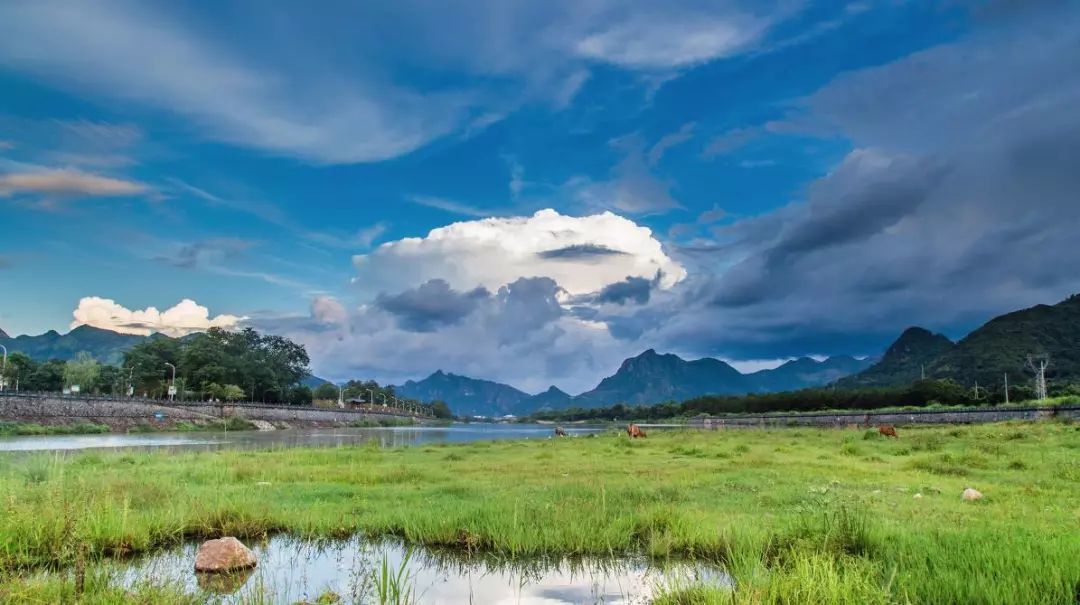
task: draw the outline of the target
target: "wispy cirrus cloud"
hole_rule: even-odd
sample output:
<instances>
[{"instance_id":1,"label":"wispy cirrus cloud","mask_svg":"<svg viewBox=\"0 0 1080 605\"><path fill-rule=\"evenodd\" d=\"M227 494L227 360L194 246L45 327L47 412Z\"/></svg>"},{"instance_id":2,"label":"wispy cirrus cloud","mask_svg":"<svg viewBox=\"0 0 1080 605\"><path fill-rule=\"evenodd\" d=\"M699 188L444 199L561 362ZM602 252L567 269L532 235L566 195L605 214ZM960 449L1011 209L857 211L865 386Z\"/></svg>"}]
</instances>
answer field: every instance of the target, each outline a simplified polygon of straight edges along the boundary
<instances>
[{"instance_id":1,"label":"wispy cirrus cloud","mask_svg":"<svg viewBox=\"0 0 1080 605\"><path fill-rule=\"evenodd\" d=\"M20 194L39 194L45 196L70 197L120 197L146 194L150 189L147 185L134 181L95 174L72 169L44 169L37 171L0 174L0 196L8 196Z\"/></svg>"}]
</instances>

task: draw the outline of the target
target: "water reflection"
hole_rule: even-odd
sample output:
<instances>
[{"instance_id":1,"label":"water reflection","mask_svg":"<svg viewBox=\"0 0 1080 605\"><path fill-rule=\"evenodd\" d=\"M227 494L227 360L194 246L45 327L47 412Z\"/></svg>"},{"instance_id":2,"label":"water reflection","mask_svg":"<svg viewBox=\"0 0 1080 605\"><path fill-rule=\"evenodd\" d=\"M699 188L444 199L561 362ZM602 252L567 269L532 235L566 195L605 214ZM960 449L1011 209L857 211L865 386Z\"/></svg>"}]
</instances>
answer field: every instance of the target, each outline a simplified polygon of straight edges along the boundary
<instances>
[{"instance_id":1,"label":"water reflection","mask_svg":"<svg viewBox=\"0 0 1080 605\"><path fill-rule=\"evenodd\" d=\"M262 544L251 545L260 563L249 575L217 578L193 572L196 543L121 565L118 579L128 587L147 581L181 586L211 603L239 603L256 597L270 603L292 603L302 600L313 601L329 590L351 603L378 602L375 575L385 562L392 575L404 564L404 578L419 603L538 604L605 603L616 604L647 603L666 586L702 582L728 586L729 578L715 567L682 562L661 565L643 558L605 559L538 559L519 561L419 549L409 552L403 545L392 542L370 542L361 538L316 543L278 536Z\"/></svg>"},{"instance_id":2,"label":"water reflection","mask_svg":"<svg viewBox=\"0 0 1080 605\"><path fill-rule=\"evenodd\" d=\"M422 445L500 439L547 438L553 434L554 426L534 424L457 424L444 427L330 428L292 429L273 431L207 432L36 436L29 436L0 438L0 451L57 451L107 448L189 450L205 450L229 448L244 449L266 449L288 447L329 447L376 442L383 446ZM604 431L604 426L576 426L566 429L571 436L578 436Z\"/></svg>"}]
</instances>

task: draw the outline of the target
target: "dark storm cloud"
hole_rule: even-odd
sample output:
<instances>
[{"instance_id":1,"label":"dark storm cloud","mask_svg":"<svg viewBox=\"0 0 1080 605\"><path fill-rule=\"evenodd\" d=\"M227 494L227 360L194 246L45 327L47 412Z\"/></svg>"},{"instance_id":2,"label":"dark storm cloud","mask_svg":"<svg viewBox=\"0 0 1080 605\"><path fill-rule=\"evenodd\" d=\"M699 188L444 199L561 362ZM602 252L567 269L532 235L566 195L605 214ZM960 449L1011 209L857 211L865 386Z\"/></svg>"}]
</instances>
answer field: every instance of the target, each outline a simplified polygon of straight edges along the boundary
<instances>
[{"instance_id":1,"label":"dark storm cloud","mask_svg":"<svg viewBox=\"0 0 1080 605\"><path fill-rule=\"evenodd\" d=\"M878 353L906 327L916 323L957 337L997 314L1041 303L1054 303L1080 290L1080 246L1076 245L1076 225L1080 224L1080 104L1080 6L1056 9L1050 20L1023 10L1023 18L992 20L964 39L881 66L843 75L809 97L783 128L807 133L824 132L849 138L854 149L840 165L808 188L806 200L766 215L744 219L713 229L713 243L695 242L693 259L707 269L682 286L678 296L651 303L646 311L610 320L621 334L636 334L696 352L740 358L771 358L812 353Z\"/></svg>"},{"instance_id":2,"label":"dark storm cloud","mask_svg":"<svg viewBox=\"0 0 1080 605\"><path fill-rule=\"evenodd\" d=\"M395 316L402 327L409 330L419 332L430 332L444 326L457 323L472 312L482 300L491 296L485 288L478 288L468 292L460 292L453 290L445 280L433 279L415 288L393 295L381 294L376 298L375 306Z\"/></svg>"},{"instance_id":3,"label":"dark storm cloud","mask_svg":"<svg viewBox=\"0 0 1080 605\"><path fill-rule=\"evenodd\" d=\"M655 281L639 277L627 277L624 281L618 282L605 286L597 295L594 300L599 303L625 304L629 302L633 302L640 305L648 303L651 291Z\"/></svg>"},{"instance_id":4,"label":"dark storm cloud","mask_svg":"<svg viewBox=\"0 0 1080 605\"><path fill-rule=\"evenodd\" d=\"M594 244L579 244L551 250L549 250L538 253L539 257L544 259L567 260L586 260L590 258L600 258L610 256L624 255L628 253L622 251L613 249L602 245Z\"/></svg>"}]
</instances>

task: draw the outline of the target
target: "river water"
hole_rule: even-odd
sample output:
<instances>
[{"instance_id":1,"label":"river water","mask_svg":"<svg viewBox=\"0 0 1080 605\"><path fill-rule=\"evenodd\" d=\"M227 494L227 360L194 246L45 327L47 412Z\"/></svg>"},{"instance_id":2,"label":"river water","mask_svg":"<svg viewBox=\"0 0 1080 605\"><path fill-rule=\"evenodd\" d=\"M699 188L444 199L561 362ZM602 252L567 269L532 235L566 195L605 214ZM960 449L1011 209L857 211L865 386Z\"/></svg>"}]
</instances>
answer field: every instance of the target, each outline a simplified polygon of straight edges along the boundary
<instances>
[{"instance_id":1,"label":"river water","mask_svg":"<svg viewBox=\"0 0 1080 605\"><path fill-rule=\"evenodd\" d=\"M297 447L329 447L376 442L384 446L421 445L500 439L546 439L553 435L554 427L550 425L530 424L486 424L475 423L436 427L336 428L291 429L272 431L202 432L110 434L0 437L0 452L64 451L69 450L120 448L136 449L207 450L231 448L246 449L267 449ZM575 425L565 428L572 437L604 431L606 427Z\"/></svg>"},{"instance_id":2,"label":"river water","mask_svg":"<svg viewBox=\"0 0 1080 605\"><path fill-rule=\"evenodd\" d=\"M359 537L341 541L309 542L279 535L261 544L250 545L258 560L256 569L236 575L195 574L193 567L197 544L190 544L117 565L116 580L129 587L145 582L181 587L210 603L270 602L277 603L313 602L327 591L332 591L346 603L378 603L378 579L384 564L390 575L400 577L398 585L412 593L411 603L454 604L464 603L537 605L594 603L615 604L648 603L661 591L696 583L731 586L730 578L718 568L690 562L659 562L637 557L592 559L588 558L515 561L473 555L408 548L394 541L371 542Z\"/></svg>"}]
</instances>

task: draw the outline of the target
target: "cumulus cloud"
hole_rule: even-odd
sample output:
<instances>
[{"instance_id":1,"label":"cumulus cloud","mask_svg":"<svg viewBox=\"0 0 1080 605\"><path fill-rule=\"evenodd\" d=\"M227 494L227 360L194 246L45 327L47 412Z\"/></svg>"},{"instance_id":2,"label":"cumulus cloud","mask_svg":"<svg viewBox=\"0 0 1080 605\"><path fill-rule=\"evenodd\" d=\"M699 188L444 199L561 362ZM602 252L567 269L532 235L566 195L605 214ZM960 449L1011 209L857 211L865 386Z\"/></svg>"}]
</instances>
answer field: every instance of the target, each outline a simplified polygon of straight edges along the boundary
<instances>
[{"instance_id":1,"label":"cumulus cloud","mask_svg":"<svg viewBox=\"0 0 1080 605\"><path fill-rule=\"evenodd\" d=\"M0 175L0 196L8 196L20 194L40 194L46 196L69 197L116 197L137 195L146 193L148 188L141 183L67 169L4 174Z\"/></svg>"},{"instance_id":2,"label":"cumulus cloud","mask_svg":"<svg viewBox=\"0 0 1080 605\"><path fill-rule=\"evenodd\" d=\"M424 238L408 238L383 244L369 254L355 256L353 260L358 273L353 282L373 292L396 292L433 279L442 279L453 288L467 290L480 287L493 291L522 277L549 277L570 295L590 293L629 276L652 278L661 272L660 287L669 288L686 276L686 269L666 255L661 244L648 229L610 212L580 217L565 216L551 209L540 211L529 217L492 218L455 223L433 230Z\"/></svg>"},{"instance_id":3,"label":"cumulus cloud","mask_svg":"<svg viewBox=\"0 0 1080 605\"><path fill-rule=\"evenodd\" d=\"M569 391L580 392L595 386L596 378L614 371L628 353L627 344L613 339L603 325L573 316L559 302L560 287L551 278L520 278L491 292L484 290L457 290L441 282L383 297L383 304L361 305L349 311L332 327L317 316L319 312L313 303L312 317L250 320L256 328L282 334L306 346L318 375L333 379L368 377L396 384L423 377L438 369L475 377L503 381L530 392L539 392L554 382ZM420 292L439 296L433 299L421 299Z\"/></svg>"},{"instance_id":4,"label":"cumulus cloud","mask_svg":"<svg viewBox=\"0 0 1080 605\"><path fill-rule=\"evenodd\" d=\"M229 329L235 327L246 318L229 315L219 315L211 318L208 308L188 299L184 299L174 306L163 311L151 306L145 309L130 310L112 300L98 297L85 297L79 300L78 307L74 310L71 328L86 325L127 334L147 335L156 332L175 337L181 336L215 327Z\"/></svg>"},{"instance_id":5,"label":"cumulus cloud","mask_svg":"<svg viewBox=\"0 0 1080 605\"><path fill-rule=\"evenodd\" d=\"M337 298L330 296L318 296L312 299L311 308L311 315L318 323L339 325L342 324L347 320L348 312L345 307Z\"/></svg>"}]
</instances>

